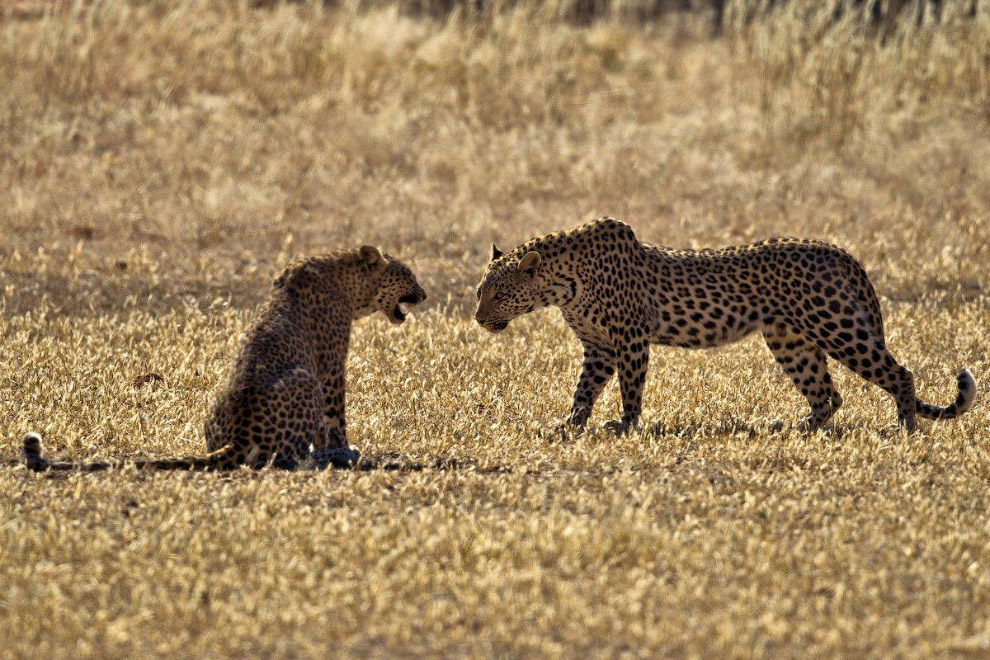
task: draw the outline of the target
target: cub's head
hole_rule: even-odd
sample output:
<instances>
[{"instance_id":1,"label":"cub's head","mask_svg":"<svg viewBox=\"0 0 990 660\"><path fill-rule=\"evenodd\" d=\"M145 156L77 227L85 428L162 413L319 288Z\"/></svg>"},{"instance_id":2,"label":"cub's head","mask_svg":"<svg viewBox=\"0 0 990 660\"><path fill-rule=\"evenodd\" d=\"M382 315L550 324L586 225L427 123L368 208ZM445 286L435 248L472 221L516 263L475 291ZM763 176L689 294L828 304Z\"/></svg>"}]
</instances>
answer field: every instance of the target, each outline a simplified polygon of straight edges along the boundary
<instances>
[{"instance_id":1,"label":"cub's head","mask_svg":"<svg viewBox=\"0 0 990 660\"><path fill-rule=\"evenodd\" d=\"M382 311L394 325L404 323L407 312L404 305L416 305L424 301L427 295L410 269L401 261L381 252L377 247L366 245L359 249L360 256L368 265L376 281L375 292L370 303L370 312Z\"/></svg>"},{"instance_id":2,"label":"cub's head","mask_svg":"<svg viewBox=\"0 0 990 660\"><path fill-rule=\"evenodd\" d=\"M493 244L491 260L477 289L478 306L475 316L478 323L491 332L496 333L505 329L510 321L543 305L536 276L541 262L541 255L535 251L528 251L521 255L514 253L504 254Z\"/></svg>"}]
</instances>

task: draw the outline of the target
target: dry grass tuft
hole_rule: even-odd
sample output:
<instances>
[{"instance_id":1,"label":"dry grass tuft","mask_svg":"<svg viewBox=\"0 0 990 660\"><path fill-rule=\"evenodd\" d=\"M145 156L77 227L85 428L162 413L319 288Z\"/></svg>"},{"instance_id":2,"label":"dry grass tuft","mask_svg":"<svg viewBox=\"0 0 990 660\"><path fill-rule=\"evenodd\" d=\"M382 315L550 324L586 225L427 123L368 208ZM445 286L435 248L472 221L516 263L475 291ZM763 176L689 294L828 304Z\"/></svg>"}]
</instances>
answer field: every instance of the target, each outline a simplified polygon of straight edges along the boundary
<instances>
[{"instance_id":1,"label":"dry grass tuft","mask_svg":"<svg viewBox=\"0 0 990 660\"><path fill-rule=\"evenodd\" d=\"M837 376L846 401L831 435L766 434L771 419L802 415L804 404L755 339L711 353L656 349L646 399L645 432L618 440L596 432L561 446L538 441L538 430L567 410L579 350L555 314L536 314L494 339L471 322L472 292L492 239L504 246L608 212L630 221L645 240L681 246L721 245L781 234L826 238L849 248L865 262L883 299L892 350L916 375L923 398L947 402L958 366L988 381L990 160L990 14L964 20L947 8L941 24L875 34L850 20L826 30L827 13L797 2L713 41L706 21L683 17L651 27L610 20L580 30L531 5L479 18L415 19L390 6L299 4L256 9L243 2L73 2L67 11L0 13L0 427L11 440L38 429L59 456L177 455L201 450L201 422L237 339L276 269L296 256L342 245L375 242L411 261L431 294L431 308L398 330L375 318L356 327L349 374L350 433L368 457L400 469L320 473L150 474L133 471L48 478L5 467L0 476L0 657L403 657L423 655L479 657L980 657L990 646L990 504L987 406L909 437L881 430L895 419L890 400L844 371ZM596 412L596 423L619 408L610 390Z\"/></svg>"}]
</instances>

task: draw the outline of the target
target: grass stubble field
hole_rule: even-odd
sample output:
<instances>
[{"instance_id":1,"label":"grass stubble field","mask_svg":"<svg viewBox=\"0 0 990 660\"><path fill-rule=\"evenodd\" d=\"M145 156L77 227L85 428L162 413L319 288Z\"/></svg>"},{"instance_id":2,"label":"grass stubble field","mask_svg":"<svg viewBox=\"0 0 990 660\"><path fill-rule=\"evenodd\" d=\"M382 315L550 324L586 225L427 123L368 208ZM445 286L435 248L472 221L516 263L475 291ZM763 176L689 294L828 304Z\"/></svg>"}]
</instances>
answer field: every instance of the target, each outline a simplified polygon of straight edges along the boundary
<instances>
[{"instance_id":1,"label":"grass stubble field","mask_svg":"<svg viewBox=\"0 0 990 660\"><path fill-rule=\"evenodd\" d=\"M966 365L988 382L990 224L990 13L919 29L899 29L882 45L851 22L825 29L830 17L799 2L714 40L688 17L640 27L615 19L581 30L554 19L548 5L447 23L404 15L389 7L297 5L258 9L232 2L81 3L64 12L0 14L0 424L4 458L15 458L23 431L42 431L51 455L81 458L190 454L202 450L201 423L241 332L277 270L296 256L370 241L410 261L431 295L430 305L399 329L376 317L356 325L348 373L350 438L374 461L393 461L401 470L198 474L122 471L49 477L6 466L0 476L0 657L721 657L987 657L990 653L990 410L983 401L961 421L924 424L914 437L888 431L895 409L886 395L836 367L845 402L830 432L767 434L770 420L802 416L806 408L757 337L714 352L654 349L642 431L617 439L597 430L563 445L540 441L538 431L567 411L580 350L555 312L533 314L493 338L472 322L473 291L492 240L509 247L532 235L611 213L632 223L643 240L679 246L718 246L782 234L826 238L856 253L876 281L894 354L915 372L921 397L942 404L954 397L954 371ZM598 424L620 407L613 385L595 411Z\"/></svg>"}]
</instances>

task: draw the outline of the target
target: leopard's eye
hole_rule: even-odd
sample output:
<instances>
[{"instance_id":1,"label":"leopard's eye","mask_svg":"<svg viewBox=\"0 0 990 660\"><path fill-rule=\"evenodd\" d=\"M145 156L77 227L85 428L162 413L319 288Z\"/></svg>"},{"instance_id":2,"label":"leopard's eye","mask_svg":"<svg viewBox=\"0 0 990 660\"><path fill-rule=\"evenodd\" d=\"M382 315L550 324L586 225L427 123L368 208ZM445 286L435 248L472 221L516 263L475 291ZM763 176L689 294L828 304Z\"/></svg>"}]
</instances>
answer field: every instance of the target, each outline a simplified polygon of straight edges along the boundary
<instances>
[{"instance_id":1,"label":"leopard's eye","mask_svg":"<svg viewBox=\"0 0 990 660\"><path fill-rule=\"evenodd\" d=\"M493 301L498 301L504 299L506 294L502 291L496 291L495 295L493 297Z\"/></svg>"}]
</instances>

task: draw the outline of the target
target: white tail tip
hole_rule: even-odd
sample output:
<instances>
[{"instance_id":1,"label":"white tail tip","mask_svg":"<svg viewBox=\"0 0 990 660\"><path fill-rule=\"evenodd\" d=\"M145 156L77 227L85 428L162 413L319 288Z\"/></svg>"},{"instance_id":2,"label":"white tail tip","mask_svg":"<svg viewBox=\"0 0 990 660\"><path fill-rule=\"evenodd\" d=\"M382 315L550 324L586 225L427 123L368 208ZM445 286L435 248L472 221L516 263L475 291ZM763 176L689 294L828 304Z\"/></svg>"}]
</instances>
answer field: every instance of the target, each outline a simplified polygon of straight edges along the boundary
<instances>
[{"instance_id":1,"label":"white tail tip","mask_svg":"<svg viewBox=\"0 0 990 660\"><path fill-rule=\"evenodd\" d=\"M968 369L963 369L957 375L957 381L960 394L962 397L961 405L957 408L959 413L965 413L972 409L975 403L977 394L977 385L974 377Z\"/></svg>"}]
</instances>

